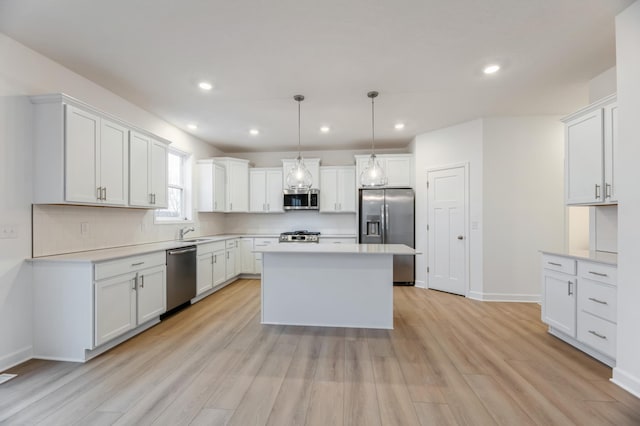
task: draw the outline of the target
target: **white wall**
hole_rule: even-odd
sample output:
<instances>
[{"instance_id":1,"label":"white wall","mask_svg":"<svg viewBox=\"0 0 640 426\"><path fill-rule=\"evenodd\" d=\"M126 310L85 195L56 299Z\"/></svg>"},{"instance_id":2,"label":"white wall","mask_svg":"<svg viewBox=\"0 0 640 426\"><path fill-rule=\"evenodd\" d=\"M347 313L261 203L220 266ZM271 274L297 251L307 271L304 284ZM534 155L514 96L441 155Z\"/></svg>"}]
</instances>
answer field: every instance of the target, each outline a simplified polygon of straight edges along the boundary
<instances>
[{"instance_id":1,"label":"white wall","mask_svg":"<svg viewBox=\"0 0 640 426\"><path fill-rule=\"evenodd\" d=\"M483 261L482 249L483 245L483 192L482 188L483 176L483 120L476 120L417 136L411 147L415 157L416 227L416 249L424 254L416 257L416 285L423 286L428 282L426 272L428 251L426 234L427 216L427 199L426 186L427 170L431 168L454 164L469 163L470 181L469 193L471 206L469 214L470 221L477 223L477 229L471 229L468 239L470 246L471 259L470 270L470 284L469 295L473 296L482 293Z\"/></svg>"},{"instance_id":2,"label":"white wall","mask_svg":"<svg viewBox=\"0 0 640 426\"><path fill-rule=\"evenodd\" d=\"M0 195L3 201L0 205L0 225L15 225L18 230L18 238L0 241L0 371L5 369L30 357L32 336L31 273L29 263L24 261L31 256L31 246L32 142L32 115L31 105L26 96L30 95L63 92L119 117L132 124L146 129L174 142L175 146L185 151L192 152L196 158L218 155L220 151L180 130L79 75L22 45L0 33L0 57L2 61L0 73ZM91 213L98 223L112 216L111 209L97 209L98 213ZM69 212L69 220L82 219L77 213L84 207L61 207ZM215 215L206 218L207 228L216 229L221 222ZM111 223L111 232L119 232L118 224Z\"/></svg>"},{"instance_id":3,"label":"white wall","mask_svg":"<svg viewBox=\"0 0 640 426\"><path fill-rule=\"evenodd\" d=\"M484 120L483 151L484 168L483 191L484 244L483 248L484 272L482 298L490 300L509 300L538 301L540 292L539 273L539 250L563 250L565 235L564 178L564 139L563 126L559 116L529 116L488 118Z\"/></svg>"},{"instance_id":4,"label":"white wall","mask_svg":"<svg viewBox=\"0 0 640 426\"><path fill-rule=\"evenodd\" d=\"M285 231L304 230L317 231L324 235L346 235L353 236L357 234L356 219L355 213L351 214L346 213L334 214L320 213L316 211L290 211L290 212L275 214L247 214L239 213L226 215L225 232L231 233L278 234Z\"/></svg>"},{"instance_id":5,"label":"white wall","mask_svg":"<svg viewBox=\"0 0 640 426\"><path fill-rule=\"evenodd\" d=\"M589 85L589 103L595 102L611 94L616 93L617 89L616 67L614 66L590 80Z\"/></svg>"},{"instance_id":6,"label":"white wall","mask_svg":"<svg viewBox=\"0 0 640 426\"><path fill-rule=\"evenodd\" d=\"M638 163L640 156L640 2L635 2L616 17L617 72L619 117L619 160L617 164L619 197L618 216L618 309L617 364L613 372L613 381L640 397L640 334L637 329L640 324L640 243L640 191L637 186L640 181L640 170Z\"/></svg>"}]
</instances>

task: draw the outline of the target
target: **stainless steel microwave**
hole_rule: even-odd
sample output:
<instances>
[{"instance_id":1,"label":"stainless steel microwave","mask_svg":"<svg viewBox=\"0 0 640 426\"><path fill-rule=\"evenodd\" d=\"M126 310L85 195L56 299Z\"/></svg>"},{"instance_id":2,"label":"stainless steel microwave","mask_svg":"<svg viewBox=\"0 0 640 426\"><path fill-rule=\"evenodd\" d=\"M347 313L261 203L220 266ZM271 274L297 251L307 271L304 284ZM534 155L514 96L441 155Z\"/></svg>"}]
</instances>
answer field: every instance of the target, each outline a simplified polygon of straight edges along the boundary
<instances>
[{"instance_id":1,"label":"stainless steel microwave","mask_svg":"<svg viewBox=\"0 0 640 426\"><path fill-rule=\"evenodd\" d=\"M283 192L283 206L284 210L319 210L319 189L285 189Z\"/></svg>"}]
</instances>

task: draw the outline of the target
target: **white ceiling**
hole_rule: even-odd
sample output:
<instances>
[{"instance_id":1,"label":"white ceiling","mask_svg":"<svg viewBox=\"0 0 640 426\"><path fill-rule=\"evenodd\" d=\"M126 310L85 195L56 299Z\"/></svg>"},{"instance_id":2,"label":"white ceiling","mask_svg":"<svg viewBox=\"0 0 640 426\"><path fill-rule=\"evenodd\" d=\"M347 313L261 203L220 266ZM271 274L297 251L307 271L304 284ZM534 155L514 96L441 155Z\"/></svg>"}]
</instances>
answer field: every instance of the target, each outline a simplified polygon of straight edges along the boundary
<instances>
[{"instance_id":1,"label":"white ceiling","mask_svg":"<svg viewBox=\"0 0 640 426\"><path fill-rule=\"evenodd\" d=\"M188 122L196 122L200 128L192 133L227 152L289 150L297 145L297 107L292 95L300 93L307 98L302 104L302 144L305 149L365 148L370 142L370 101L365 94L372 89L381 92L376 101L376 138L380 147L404 147L414 135L478 117L496 115L565 114L584 101L586 81L615 64L614 17L633 0L291 0L120 0L98 1L76 0L0 0L0 31L185 130ZM503 69L495 76L484 76L481 70L488 62L501 62ZM213 91L204 94L196 85L203 78L215 84ZM407 123L403 131L393 130L396 121ZM330 134L320 134L320 125L330 125ZM249 136L249 128L260 129L260 136Z\"/></svg>"}]
</instances>

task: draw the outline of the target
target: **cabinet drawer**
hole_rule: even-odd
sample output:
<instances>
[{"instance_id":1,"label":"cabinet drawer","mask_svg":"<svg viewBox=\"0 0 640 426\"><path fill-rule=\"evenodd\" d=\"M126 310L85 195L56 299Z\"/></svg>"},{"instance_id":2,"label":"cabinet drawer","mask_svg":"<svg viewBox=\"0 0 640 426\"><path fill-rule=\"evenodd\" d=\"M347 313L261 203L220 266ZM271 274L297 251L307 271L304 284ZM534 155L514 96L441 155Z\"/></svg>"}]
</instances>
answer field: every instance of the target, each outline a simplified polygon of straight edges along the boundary
<instances>
[{"instance_id":1,"label":"cabinet drawer","mask_svg":"<svg viewBox=\"0 0 640 426\"><path fill-rule=\"evenodd\" d=\"M616 338L617 328L615 324L597 317L585 312L579 312L578 317L578 340L583 343L586 344L600 352L614 358L616 353Z\"/></svg>"},{"instance_id":2,"label":"cabinet drawer","mask_svg":"<svg viewBox=\"0 0 640 426\"><path fill-rule=\"evenodd\" d=\"M226 248L228 249L232 248L236 248L238 245L238 240L236 239L232 239L230 240L226 240Z\"/></svg>"},{"instance_id":3,"label":"cabinet drawer","mask_svg":"<svg viewBox=\"0 0 640 426\"><path fill-rule=\"evenodd\" d=\"M254 247L263 247L272 244L278 244L278 239L276 238L254 238Z\"/></svg>"},{"instance_id":4,"label":"cabinet drawer","mask_svg":"<svg viewBox=\"0 0 640 426\"><path fill-rule=\"evenodd\" d=\"M152 267L166 264L166 255L165 250L153 253L128 257L127 258L104 262L95 264L94 275L94 280L99 280Z\"/></svg>"},{"instance_id":5,"label":"cabinet drawer","mask_svg":"<svg viewBox=\"0 0 640 426\"><path fill-rule=\"evenodd\" d=\"M564 257L544 254L542 257L542 264L543 268L547 269L561 272L572 275L576 275L576 260L571 258Z\"/></svg>"},{"instance_id":6,"label":"cabinet drawer","mask_svg":"<svg viewBox=\"0 0 640 426\"><path fill-rule=\"evenodd\" d=\"M617 292L615 287L593 281L589 279L580 279L578 287L578 309L608 320L615 323L617 315Z\"/></svg>"},{"instance_id":7,"label":"cabinet drawer","mask_svg":"<svg viewBox=\"0 0 640 426\"><path fill-rule=\"evenodd\" d=\"M212 253L219 250L224 250L225 246L225 241L220 241L216 242L203 244L199 244L197 247L197 251L198 255L210 253Z\"/></svg>"},{"instance_id":8,"label":"cabinet drawer","mask_svg":"<svg viewBox=\"0 0 640 426\"><path fill-rule=\"evenodd\" d=\"M600 282L609 284L614 286L617 285L617 267L598 263L581 261L578 265L578 275L581 277Z\"/></svg>"}]
</instances>

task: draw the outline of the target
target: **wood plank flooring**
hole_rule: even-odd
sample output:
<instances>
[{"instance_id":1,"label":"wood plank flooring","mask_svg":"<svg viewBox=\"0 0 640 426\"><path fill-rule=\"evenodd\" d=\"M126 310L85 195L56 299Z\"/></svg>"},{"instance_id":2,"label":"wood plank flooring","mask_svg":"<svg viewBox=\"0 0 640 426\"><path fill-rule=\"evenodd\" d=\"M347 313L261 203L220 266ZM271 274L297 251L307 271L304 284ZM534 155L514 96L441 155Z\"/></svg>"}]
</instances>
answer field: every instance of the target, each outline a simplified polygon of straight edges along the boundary
<instances>
[{"instance_id":1,"label":"wood plank flooring","mask_svg":"<svg viewBox=\"0 0 640 426\"><path fill-rule=\"evenodd\" d=\"M505 303L483 303L448 294L411 287L394 287L394 331L310 327L264 326L260 324L260 282L255 280L241 280L86 364L32 360L8 371L20 376L0 386L0 424L85 425L530 425L640 425L640 401L609 382L611 369L548 334L540 319L540 307L535 304Z\"/></svg>"}]
</instances>

